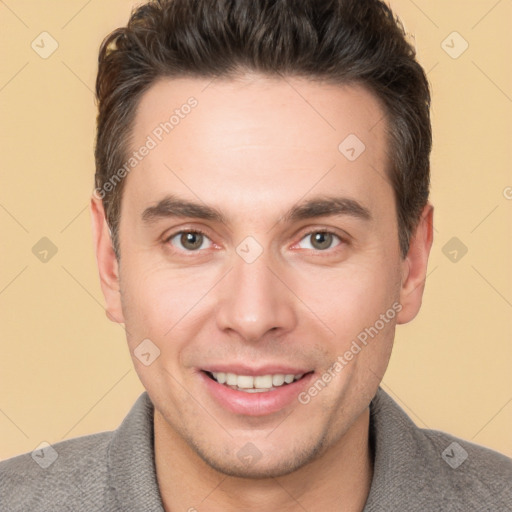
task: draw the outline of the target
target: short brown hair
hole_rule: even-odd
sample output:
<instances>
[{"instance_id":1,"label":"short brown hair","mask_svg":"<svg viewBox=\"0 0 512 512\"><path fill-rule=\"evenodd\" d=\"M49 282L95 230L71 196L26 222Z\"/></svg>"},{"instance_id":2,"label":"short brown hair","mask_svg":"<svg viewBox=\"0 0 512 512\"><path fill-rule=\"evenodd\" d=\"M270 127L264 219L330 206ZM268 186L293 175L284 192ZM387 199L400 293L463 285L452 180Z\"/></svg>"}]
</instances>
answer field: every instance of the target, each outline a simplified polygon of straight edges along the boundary
<instances>
[{"instance_id":1,"label":"short brown hair","mask_svg":"<svg viewBox=\"0 0 512 512\"><path fill-rule=\"evenodd\" d=\"M402 25L386 4L379 0L154 0L134 9L126 27L118 28L106 37L100 48L96 92L99 107L95 153L96 166L95 185L100 190L116 253L119 258L118 228L124 179L112 187L104 187L125 162L136 110L142 95L157 79L189 76L207 78L234 76L244 70L271 75L296 76L342 84L361 84L375 94L385 109L389 139L389 176L395 195L401 253L407 255L410 240L429 195L430 154L432 142L430 118L430 91L425 73L416 60L414 48L407 42Z\"/></svg>"}]
</instances>

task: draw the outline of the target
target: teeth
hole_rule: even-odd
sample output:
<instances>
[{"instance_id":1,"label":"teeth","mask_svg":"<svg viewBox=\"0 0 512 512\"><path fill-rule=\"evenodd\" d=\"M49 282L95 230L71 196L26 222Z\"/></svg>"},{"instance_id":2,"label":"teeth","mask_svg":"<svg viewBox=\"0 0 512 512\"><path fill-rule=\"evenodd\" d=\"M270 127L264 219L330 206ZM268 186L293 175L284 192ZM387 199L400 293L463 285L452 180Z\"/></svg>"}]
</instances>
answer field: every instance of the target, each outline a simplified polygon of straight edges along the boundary
<instances>
[{"instance_id":1,"label":"teeth","mask_svg":"<svg viewBox=\"0 0 512 512\"><path fill-rule=\"evenodd\" d=\"M257 376L255 377L251 376L237 375L232 373L218 372L213 372L212 375L217 382L245 391L253 393L256 392L263 392L290 383L303 377L304 374L280 374Z\"/></svg>"},{"instance_id":2,"label":"teeth","mask_svg":"<svg viewBox=\"0 0 512 512\"><path fill-rule=\"evenodd\" d=\"M249 389L254 387L254 377L250 376L237 376L237 386L240 388Z\"/></svg>"},{"instance_id":3,"label":"teeth","mask_svg":"<svg viewBox=\"0 0 512 512\"><path fill-rule=\"evenodd\" d=\"M282 374L277 374L272 377L272 382L273 386L280 386L284 384L285 380L285 376Z\"/></svg>"},{"instance_id":4,"label":"teeth","mask_svg":"<svg viewBox=\"0 0 512 512\"><path fill-rule=\"evenodd\" d=\"M266 375L264 376L258 376L254 377L254 387L257 388L262 388L269 389L272 387L273 383L273 379L271 375Z\"/></svg>"},{"instance_id":5,"label":"teeth","mask_svg":"<svg viewBox=\"0 0 512 512\"><path fill-rule=\"evenodd\" d=\"M226 376L226 384L236 386L237 384L237 377L236 375L231 373L227 373ZM216 378L216 374L214 372L214 378Z\"/></svg>"}]
</instances>

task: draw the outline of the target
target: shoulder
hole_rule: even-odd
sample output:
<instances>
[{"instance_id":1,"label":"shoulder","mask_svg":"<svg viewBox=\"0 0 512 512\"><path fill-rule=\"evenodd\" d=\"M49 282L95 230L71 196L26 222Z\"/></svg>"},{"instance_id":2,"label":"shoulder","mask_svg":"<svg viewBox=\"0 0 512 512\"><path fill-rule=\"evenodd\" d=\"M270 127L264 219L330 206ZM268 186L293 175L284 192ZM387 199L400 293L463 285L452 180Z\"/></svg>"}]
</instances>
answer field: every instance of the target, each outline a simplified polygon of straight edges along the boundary
<instances>
[{"instance_id":1,"label":"shoulder","mask_svg":"<svg viewBox=\"0 0 512 512\"><path fill-rule=\"evenodd\" d=\"M443 489L447 503L452 499L463 499L473 506L479 505L478 510L485 510L485 506L493 506L497 510L512 510L512 460L504 455L492 450L443 432L435 430L418 429L418 437L423 436L422 443L428 466L427 471L432 476L432 480L437 483L437 489Z\"/></svg>"},{"instance_id":2,"label":"shoulder","mask_svg":"<svg viewBox=\"0 0 512 512\"><path fill-rule=\"evenodd\" d=\"M64 441L43 447L28 453L0 462L0 503L6 512L26 510L36 511L55 510L80 510L73 506L73 502L82 504L86 495L90 505L90 510L101 509L101 504L107 484L108 450L113 432L104 432Z\"/></svg>"},{"instance_id":3,"label":"shoulder","mask_svg":"<svg viewBox=\"0 0 512 512\"><path fill-rule=\"evenodd\" d=\"M419 428L389 395L380 388L371 405L371 431L375 454L374 477L367 506L365 512L399 509L415 510L441 510L453 512L512 511L512 460L504 455L441 431Z\"/></svg>"},{"instance_id":4,"label":"shoulder","mask_svg":"<svg viewBox=\"0 0 512 512\"><path fill-rule=\"evenodd\" d=\"M142 393L120 425L116 430L81 437L57 443L51 446L41 447L29 453L15 457L0 463L0 512L116 512L122 510L153 510L163 511L159 495L154 466L153 447L153 407L147 393Z\"/></svg>"}]
</instances>

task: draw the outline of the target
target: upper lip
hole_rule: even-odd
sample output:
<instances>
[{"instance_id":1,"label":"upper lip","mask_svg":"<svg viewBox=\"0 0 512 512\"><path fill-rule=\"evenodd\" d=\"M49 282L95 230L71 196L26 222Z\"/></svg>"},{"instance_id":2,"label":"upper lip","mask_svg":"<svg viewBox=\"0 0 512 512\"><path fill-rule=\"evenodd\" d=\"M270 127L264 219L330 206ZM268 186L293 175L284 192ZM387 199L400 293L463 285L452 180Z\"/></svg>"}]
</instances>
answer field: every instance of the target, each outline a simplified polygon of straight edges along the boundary
<instances>
[{"instance_id":1,"label":"upper lip","mask_svg":"<svg viewBox=\"0 0 512 512\"><path fill-rule=\"evenodd\" d=\"M229 373L246 376L259 376L281 374L287 375L291 374L295 375L308 373L312 371L311 369L297 366L296 367L281 365L268 365L256 367L237 364L238 365L221 364L216 365L210 365L199 368L203 371L211 373Z\"/></svg>"}]
</instances>

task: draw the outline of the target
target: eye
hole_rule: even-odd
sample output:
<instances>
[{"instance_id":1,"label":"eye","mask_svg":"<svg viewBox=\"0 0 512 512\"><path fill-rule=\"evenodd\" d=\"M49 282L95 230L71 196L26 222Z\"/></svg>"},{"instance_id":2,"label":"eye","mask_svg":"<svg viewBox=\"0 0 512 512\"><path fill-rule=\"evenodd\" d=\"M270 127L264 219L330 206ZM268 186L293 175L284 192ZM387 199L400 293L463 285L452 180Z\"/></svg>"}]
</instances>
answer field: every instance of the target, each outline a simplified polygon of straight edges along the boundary
<instances>
[{"instance_id":1,"label":"eye","mask_svg":"<svg viewBox=\"0 0 512 512\"><path fill-rule=\"evenodd\" d=\"M173 246L186 251L191 252L209 248L212 246L211 240L204 234L198 231L181 231L170 236L167 240Z\"/></svg>"},{"instance_id":2,"label":"eye","mask_svg":"<svg viewBox=\"0 0 512 512\"><path fill-rule=\"evenodd\" d=\"M317 250L324 251L333 247L333 243L337 240L338 242L337 246L342 242L341 238L333 233L326 231L315 231L309 233L300 240L298 246L303 249L312 249Z\"/></svg>"}]
</instances>

